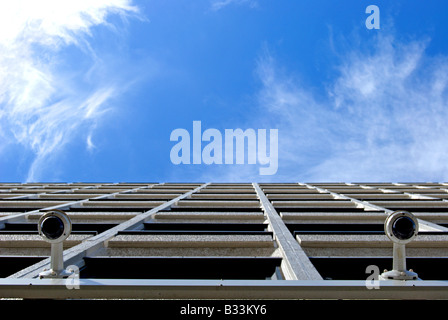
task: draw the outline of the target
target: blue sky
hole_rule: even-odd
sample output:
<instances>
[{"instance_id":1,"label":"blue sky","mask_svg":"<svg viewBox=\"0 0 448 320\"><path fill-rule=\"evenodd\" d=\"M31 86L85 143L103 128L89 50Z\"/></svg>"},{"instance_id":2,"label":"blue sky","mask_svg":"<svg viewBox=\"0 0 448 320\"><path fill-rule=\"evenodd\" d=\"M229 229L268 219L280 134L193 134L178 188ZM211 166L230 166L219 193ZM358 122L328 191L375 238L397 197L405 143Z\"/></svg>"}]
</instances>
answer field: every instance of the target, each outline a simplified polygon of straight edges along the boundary
<instances>
[{"instance_id":1,"label":"blue sky","mask_svg":"<svg viewBox=\"0 0 448 320\"><path fill-rule=\"evenodd\" d=\"M52 0L38 1L2 1L0 14L0 181L110 181L226 181L231 182L346 181L448 181L448 23L446 17L447 1L320 0L312 1L222 0L181 0L147 1L106 0L69 2ZM278 129L278 171L272 175L259 175L260 164L172 164L169 151L177 143L169 140L172 131L180 127L193 134L193 121L201 121L202 129L215 128L224 135L225 129ZM366 29L366 7L373 4L380 8L380 29Z\"/></svg>"}]
</instances>

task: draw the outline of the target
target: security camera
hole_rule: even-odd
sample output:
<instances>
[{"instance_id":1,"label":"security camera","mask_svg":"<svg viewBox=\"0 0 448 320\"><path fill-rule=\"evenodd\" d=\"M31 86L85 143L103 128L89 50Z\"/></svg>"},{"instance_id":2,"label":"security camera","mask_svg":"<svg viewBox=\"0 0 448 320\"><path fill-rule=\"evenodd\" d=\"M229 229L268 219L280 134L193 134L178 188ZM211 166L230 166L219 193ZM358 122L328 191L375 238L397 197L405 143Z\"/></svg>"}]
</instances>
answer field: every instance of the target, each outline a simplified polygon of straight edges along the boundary
<instances>
[{"instance_id":1,"label":"security camera","mask_svg":"<svg viewBox=\"0 0 448 320\"><path fill-rule=\"evenodd\" d=\"M417 218L409 212L405 211L395 211L388 216L385 221L384 229L387 236L393 243L393 270L383 272L380 276L380 280L418 280L418 275L414 272L406 269L406 261L405 244L409 243L417 236L419 227Z\"/></svg>"},{"instance_id":2,"label":"security camera","mask_svg":"<svg viewBox=\"0 0 448 320\"><path fill-rule=\"evenodd\" d=\"M72 228L71 220L69 218L66 213L60 210L53 210L47 212L41 216L38 222L38 229L39 235L41 235L43 239L51 244L51 270L45 270L39 274L39 278L66 278L72 274L64 270L63 255L63 242L70 235Z\"/></svg>"},{"instance_id":3,"label":"security camera","mask_svg":"<svg viewBox=\"0 0 448 320\"><path fill-rule=\"evenodd\" d=\"M38 231L41 236L49 243L61 243L70 235L72 227L71 221L67 215L63 211L59 210L53 210L46 213L40 217L38 224Z\"/></svg>"},{"instance_id":4,"label":"security camera","mask_svg":"<svg viewBox=\"0 0 448 320\"><path fill-rule=\"evenodd\" d=\"M411 242L416 236L418 232L418 221L412 213L405 211L396 211L388 216L385 222L385 232L389 239L398 244L405 244Z\"/></svg>"}]
</instances>

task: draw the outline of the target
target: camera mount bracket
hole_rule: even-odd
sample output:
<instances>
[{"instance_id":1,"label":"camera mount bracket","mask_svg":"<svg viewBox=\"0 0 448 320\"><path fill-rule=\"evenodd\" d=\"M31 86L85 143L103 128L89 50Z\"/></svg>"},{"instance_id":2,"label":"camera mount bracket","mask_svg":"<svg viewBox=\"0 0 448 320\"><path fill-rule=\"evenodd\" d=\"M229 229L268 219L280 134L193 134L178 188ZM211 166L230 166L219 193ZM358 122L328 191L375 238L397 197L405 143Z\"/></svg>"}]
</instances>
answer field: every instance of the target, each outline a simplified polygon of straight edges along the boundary
<instances>
[{"instance_id":1,"label":"camera mount bracket","mask_svg":"<svg viewBox=\"0 0 448 320\"><path fill-rule=\"evenodd\" d=\"M379 280L418 280L418 274L410 270L406 270L406 262L405 245L401 244L393 243L393 270L384 272L380 275Z\"/></svg>"}]
</instances>

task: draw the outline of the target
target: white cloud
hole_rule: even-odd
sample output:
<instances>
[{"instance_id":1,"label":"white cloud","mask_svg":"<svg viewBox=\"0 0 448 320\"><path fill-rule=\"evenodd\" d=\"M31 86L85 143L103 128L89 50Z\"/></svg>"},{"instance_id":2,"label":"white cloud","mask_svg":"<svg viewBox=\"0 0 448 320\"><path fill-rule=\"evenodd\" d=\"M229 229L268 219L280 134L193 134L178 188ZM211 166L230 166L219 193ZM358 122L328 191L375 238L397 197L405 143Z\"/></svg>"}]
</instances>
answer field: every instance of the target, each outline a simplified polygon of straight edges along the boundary
<instances>
[{"instance_id":1,"label":"white cloud","mask_svg":"<svg viewBox=\"0 0 448 320\"><path fill-rule=\"evenodd\" d=\"M96 147L92 140L92 133L88 133L90 134L87 137L86 142L88 150L90 151L96 148Z\"/></svg>"},{"instance_id":2,"label":"white cloud","mask_svg":"<svg viewBox=\"0 0 448 320\"><path fill-rule=\"evenodd\" d=\"M279 173L276 180L317 181L444 181L448 179L448 89L448 57L429 57L425 50L428 44L427 40L402 43L391 37L379 37L373 52L352 51L345 56L339 67L339 76L328 87L328 95L324 97L317 95L290 74L283 73L269 53L259 61L258 73L263 85L258 97L263 113L260 120L279 127Z\"/></svg>"},{"instance_id":3,"label":"white cloud","mask_svg":"<svg viewBox=\"0 0 448 320\"><path fill-rule=\"evenodd\" d=\"M258 6L258 2L254 0L213 0L211 4L211 8L213 11L217 11L222 9L230 5L246 5L250 7L250 8L254 8Z\"/></svg>"},{"instance_id":4,"label":"white cloud","mask_svg":"<svg viewBox=\"0 0 448 320\"><path fill-rule=\"evenodd\" d=\"M94 126L106 110L107 102L117 93L117 88L113 81L100 81L86 79L101 60L90 46L93 26L105 25L114 28L107 20L111 14L127 15L136 13L137 9L130 4L130 0L84 0L70 1L48 0L37 1L29 0L3 1L0 6L0 142L2 146L19 143L35 153L35 158L27 175L27 181L39 180L44 163L56 155L78 133L84 129ZM60 53L68 47L78 50L85 64L65 60ZM91 130L86 146L92 148ZM78 63L75 67L69 64Z\"/></svg>"}]
</instances>

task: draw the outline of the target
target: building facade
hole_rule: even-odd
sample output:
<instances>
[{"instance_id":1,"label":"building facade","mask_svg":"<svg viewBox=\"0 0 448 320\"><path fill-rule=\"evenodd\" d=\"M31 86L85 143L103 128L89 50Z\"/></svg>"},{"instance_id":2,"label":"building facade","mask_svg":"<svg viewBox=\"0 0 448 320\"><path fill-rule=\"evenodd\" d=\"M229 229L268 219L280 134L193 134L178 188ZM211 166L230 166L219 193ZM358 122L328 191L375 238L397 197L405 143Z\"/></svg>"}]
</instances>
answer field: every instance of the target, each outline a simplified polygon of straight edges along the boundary
<instances>
[{"instance_id":1,"label":"building facade","mask_svg":"<svg viewBox=\"0 0 448 320\"><path fill-rule=\"evenodd\" d=\"M0 188L0 298L92 299L367 299L448 299L446 267L448 263L448 184L442 183L24 183L1 183ZM406 246L406 266L418 274L419 280L406 281L390 280L378 281L378 276L384 269L393 270L393 244L384 231L385 219L396 210L406 210L418 218L418 236ZM40 272L51 267L52 246L38 234L38 221L44 213L61 209L72 221L71 233L63 243L63 264L72 274L64 279L39 278Z\"/></svg>"}]
</instances>

